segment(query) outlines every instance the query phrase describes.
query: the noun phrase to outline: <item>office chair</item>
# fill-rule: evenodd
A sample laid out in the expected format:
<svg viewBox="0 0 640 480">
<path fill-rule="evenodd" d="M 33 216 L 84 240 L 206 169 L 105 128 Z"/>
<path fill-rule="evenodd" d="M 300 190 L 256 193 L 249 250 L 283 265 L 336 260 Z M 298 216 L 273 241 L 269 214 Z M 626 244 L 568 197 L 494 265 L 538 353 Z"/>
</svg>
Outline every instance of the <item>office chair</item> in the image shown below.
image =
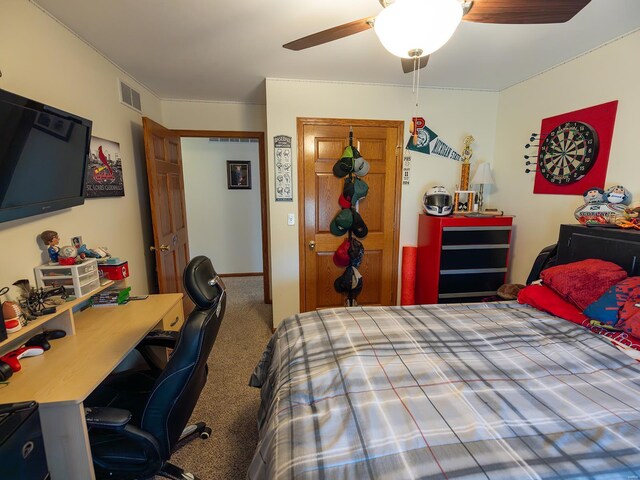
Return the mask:
<svg viewBox="0 0 640 480">
<path fill-rule="evenodd" d="M 85 412 L 95 471 L 97 478 L 124 479 L 144 479 L 156 475 L 177 480 L 196 478 L 168 461 L 177 441 L 199 432 L 204 439 L 211 431 L 204 423 L 185 429 L 207 378 L 207 359 L 215 341 L 225 311 L 226 299 L 224 286 L 208 258 L 199 255 L 187 265 L 183 277 L 186 291 L 196 306 L 177 335 L 172 332 L 152 332 L 140 345 L 141 350 L 147 345 L 171 346 L 174 350 L 164 368 L 153 367 L 140 371 L 129 371 L 109 377 L 85 402 Z"/>
</svg>

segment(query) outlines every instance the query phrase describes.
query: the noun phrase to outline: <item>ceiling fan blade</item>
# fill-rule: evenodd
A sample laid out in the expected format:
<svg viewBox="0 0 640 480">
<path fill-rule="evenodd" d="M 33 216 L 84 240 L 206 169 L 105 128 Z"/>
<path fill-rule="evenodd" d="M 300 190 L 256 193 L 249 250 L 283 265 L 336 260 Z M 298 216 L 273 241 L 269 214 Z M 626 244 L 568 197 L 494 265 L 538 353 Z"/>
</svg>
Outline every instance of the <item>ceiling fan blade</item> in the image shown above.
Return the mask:
<svg viewBox="0 0 640 480">
<path fill-rule="evenodd" d="M 563 23 L 569 21 L 587 5 L 592 0 L 474 0 L 469 12 L 462 19 L 466 21 L 484 23 L 507 24 L 534 24 Z"/>
<path fill-rule="evenodd" d="M 345 24 L 322 31 L 296 40 L 283 45 L 284 48 L 297 51 L 323 44 L 355 34 L 372 28 L 374 17 L 368 17 Z"/>
<path fill-rule="evenodd" d="M 414 58 L 401 58 L 402 69 L 405 74 L 410 73 L 414 71 Z M 418 69 L 422 69 L 422 68 L 426 67 L 429 60 L 429 55 L 425 56 L 421 57 L 420 56 L 418 64 Z"/>
</svg>

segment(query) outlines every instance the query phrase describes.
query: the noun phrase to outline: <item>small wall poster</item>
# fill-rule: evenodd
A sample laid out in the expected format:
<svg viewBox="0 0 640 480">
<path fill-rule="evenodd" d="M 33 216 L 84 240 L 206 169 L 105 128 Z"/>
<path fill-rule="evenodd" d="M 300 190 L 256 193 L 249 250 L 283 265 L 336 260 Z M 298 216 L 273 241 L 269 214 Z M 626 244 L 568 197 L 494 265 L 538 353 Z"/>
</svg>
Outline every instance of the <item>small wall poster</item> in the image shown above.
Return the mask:
<svg viewBox="0 0 640 480">
<path fill-rule="evenodd" d="M 292 175 L 292 160 L 291 137 L 284 135 L 274 136 L 275 185 L 275 201 L 293 201 Z"/>
<path fill-rule="evenodd" d="M 124 189 L 122 173 L 122 166 L 119 143 L 92 136 L 90 147 L 89 163 L 87 169 L 85 184 L 85 198 L 107 197 L 124 196 Z"/>
<path fill-rule="evenodd" d="M 411 156 L 409 152 L 407 152 L 404 157 L 403 162 L 403 171 L 402 184 L 405 185 L 409 185 L 410 183 L 410 174 L 411 160 Z"/>
</svg>

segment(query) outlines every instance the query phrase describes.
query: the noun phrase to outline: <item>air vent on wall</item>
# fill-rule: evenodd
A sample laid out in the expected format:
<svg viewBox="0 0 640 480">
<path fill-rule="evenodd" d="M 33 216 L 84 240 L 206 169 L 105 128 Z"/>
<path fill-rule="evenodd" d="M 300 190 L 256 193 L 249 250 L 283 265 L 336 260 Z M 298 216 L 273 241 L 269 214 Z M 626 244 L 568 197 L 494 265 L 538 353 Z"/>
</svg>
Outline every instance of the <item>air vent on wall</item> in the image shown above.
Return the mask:
<svg viewBox="0 0 640 480">
<path fill-rule="evenodd" d="M 210 136 L 209 141 L 213 142 L 228 143 L 258 143 L 258 139 L 256 138 L 240 138 L 236 137 L 232 138 L 226 137 L 211 137 Z"/>
<path fill-rule="evenodd" d="M 141 98 L 140 93 L 129 86 L 120 80 L 119 81 L 120 102 L 134 109 L 140 113 L 142 113 L 141 104 Z"/>
</svg>

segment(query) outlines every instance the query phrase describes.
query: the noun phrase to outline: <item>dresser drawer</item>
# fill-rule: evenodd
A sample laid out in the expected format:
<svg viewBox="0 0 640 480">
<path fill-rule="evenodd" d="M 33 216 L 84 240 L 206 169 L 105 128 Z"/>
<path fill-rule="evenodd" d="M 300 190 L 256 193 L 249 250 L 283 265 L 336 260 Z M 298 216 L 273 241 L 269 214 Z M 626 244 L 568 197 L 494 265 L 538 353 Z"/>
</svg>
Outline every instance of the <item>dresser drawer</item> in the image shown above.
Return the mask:
<svg viewBox="0 0 640 480">
<path fill-rule="evenodd" d="M 455 303 L 475 303 L 484 302 L 487 298 L 491 298 L 495 296 L 495 290 L 490 292 L 482 292 L 482 295 L 453 294 L 444 294 L 440 295 L 438 299 L 438 303 L 442 304 Z"/>
<path fill-rule="evenodd" d="M 476 293 L 480 296 L 486 297 L 495 293 L 499 287 L 505 283 L 506 268 L 499 269 L 479 269 L 477 272 L 462 270 L 451 271 L 460 273 L 446 273 L 441 271 L 439 278 L 439 294 L 462 293 L 472 294 Z"/>
<path fill-rule="evenodd" d="M 509 248 L 509 244 L 494 244 L 496 245 L 443 246 L 441 254 L 440 267 L 441 270 L 447 270 L 487 268 L 503 268 L 507 266 Z"/>
<path fill-rule="evenodd" d="M 171 330 L 176 331 L 180 330 L 184 322 L 184 317 L 183 310 L 182 301 L 178 301 L 174 306 L 162 319 L 162 330 Z"/>
<path fill-rule="evenodd" d="M 498 226 L 474 227 L 443 227 L 442 236 L 442 245 L 466 245 L 475 244 L 479 245 L 490 244 L 509 244 L 511 230 L 511 226 Z"/>
</svg>

